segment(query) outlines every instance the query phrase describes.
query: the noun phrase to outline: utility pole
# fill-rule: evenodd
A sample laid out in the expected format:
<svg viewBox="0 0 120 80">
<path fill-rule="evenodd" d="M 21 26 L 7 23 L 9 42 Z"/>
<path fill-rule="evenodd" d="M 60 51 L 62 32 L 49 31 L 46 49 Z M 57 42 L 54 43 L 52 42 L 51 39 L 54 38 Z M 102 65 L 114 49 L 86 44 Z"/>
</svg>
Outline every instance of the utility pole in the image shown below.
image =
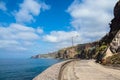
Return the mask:
<svg viewBox="0 0 120 80">
<path fill-rule="evenodd" d="M 72 48 L 74 45 L 74 38 L 78 37 L 78 35 L 73 36 L 71 37 L 72 41 Z"/>
<path fill-rule="evenodd" d="M 73 43 L 73 36 L 72 39 L 72 48 L 74 46 Z"/>
</svg>

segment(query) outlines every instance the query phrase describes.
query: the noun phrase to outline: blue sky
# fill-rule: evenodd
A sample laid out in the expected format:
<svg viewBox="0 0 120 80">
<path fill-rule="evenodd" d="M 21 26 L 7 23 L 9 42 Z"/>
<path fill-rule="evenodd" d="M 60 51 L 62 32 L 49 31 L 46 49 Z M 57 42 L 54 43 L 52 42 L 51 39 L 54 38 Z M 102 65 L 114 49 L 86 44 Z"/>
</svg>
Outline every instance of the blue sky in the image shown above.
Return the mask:
<svg viewBox="0 0 120 80">
<path fill-rule="evenodd" d="M 98 40 L 103 36 L 109 31 L 109 27 L 108 25 L 113 17 L 113 8 L 115 4 L 118 1 L 114 0 L 100 0 L 102 1 L 96 0 L 15 0 L 14 2 L 10 0 L 0 0 L 0 58 L 27 58 L 33 55 L 46 53 L 56 51 L 62 48 L 69 46 L 71 46 L 71 38 L 74 37 L 74 41 L 74 45 L 82 43 L 91 42 L 97 40 Z M 79 37 L 75 37 L 76 35 Z"/>
</svg>

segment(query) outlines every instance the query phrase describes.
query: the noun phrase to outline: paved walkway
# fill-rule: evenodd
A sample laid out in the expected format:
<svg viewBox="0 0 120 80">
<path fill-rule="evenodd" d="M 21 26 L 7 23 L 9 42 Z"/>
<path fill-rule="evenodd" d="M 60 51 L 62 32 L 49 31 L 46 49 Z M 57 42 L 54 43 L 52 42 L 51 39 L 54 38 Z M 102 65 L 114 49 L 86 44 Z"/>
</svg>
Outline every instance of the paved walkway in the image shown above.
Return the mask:
<svg viewBox="0 0 120 80">
<path fill-rule="evenodd" d="M 59 72 L 60 72 L 62 66 L 66 64 L 68 62 L 73 61 L 71 60 L 66 60 L 68 61 L 64 61 L 53 65 L 44 71 L 33 79 L 34 80 L 58 80 L 59 76 Z"/>
<path fill-rule="evenodd" d="M 109 68 L 105 68 L 102 66 L 93 62 L 93 61 L 86 60 L 82 60 L 80 61 L 75 61 L 71 62 L 64 66 L 63 70 L 61 72 L 61 77 L 60 75 L 61 79 L 59 80 L 120 80 L 120 70 L 111 69 Z"/>
</svg>

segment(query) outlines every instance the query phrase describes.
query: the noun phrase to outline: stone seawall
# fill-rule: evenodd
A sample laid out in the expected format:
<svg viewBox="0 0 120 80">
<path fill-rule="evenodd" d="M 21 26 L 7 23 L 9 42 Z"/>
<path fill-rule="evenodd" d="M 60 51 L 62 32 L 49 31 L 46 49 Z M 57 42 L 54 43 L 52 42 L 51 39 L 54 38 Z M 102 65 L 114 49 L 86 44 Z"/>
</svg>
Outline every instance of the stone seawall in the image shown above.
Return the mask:
<svg viewBox="0 0 120 80">
<path fill-rule="evenodd" d="M 68 61 L 64 61 L 53 65 L 44 71 L 33 79 L 34 80 L 58 80 L 60 72 L 60 71 L 62 67 L 63 66 L 67 63 L 72 61 L 74 60 L 66 60 Z"/>
</svg>

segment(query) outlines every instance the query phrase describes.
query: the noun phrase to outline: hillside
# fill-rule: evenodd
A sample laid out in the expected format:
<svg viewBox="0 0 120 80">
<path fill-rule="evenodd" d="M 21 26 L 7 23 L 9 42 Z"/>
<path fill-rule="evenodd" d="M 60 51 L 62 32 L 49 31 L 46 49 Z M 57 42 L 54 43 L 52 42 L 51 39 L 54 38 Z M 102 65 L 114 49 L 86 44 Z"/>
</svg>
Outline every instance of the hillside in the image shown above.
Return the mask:
<svg viewBox="0 0 120 80">
<path fill-rule="evenodd" d="M 71 47 L 64 48 L 52 53 L 44 54 L 40 54 L 30 57 L 33 58 L 56 58 L 65 59 L 76 58 L 80 58 L 81 56 L 81 58 L 84 56 L 79 54 L 83 53 L 84 50 L 86 49 L 86 50 L 90 49 L 94 51 L 94 45 L 95 47 L 98 43 L 99 42 L 94 42 L 92 43 L 78 44 L 78 45 Z M 90 55 L 87 55 L 83 58 L 90 58 L 88 56 Z M 85 53 L 84 52 L 84 54 L 85 54 Z"/>
</svg>

